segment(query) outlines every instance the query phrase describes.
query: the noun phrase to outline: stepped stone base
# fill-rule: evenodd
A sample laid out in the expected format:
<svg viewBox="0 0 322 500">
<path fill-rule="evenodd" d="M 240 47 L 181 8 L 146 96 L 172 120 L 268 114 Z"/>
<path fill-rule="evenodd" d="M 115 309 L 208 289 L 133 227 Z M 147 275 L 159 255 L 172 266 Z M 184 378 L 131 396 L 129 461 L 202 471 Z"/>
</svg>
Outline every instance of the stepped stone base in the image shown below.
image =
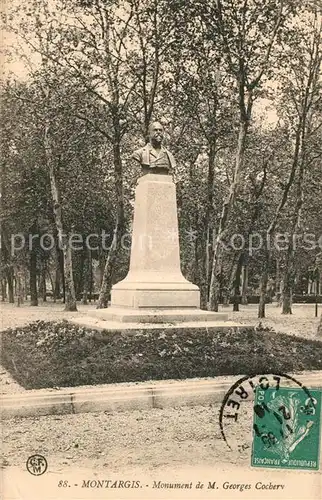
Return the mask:
<svg viewBox="0 0 322 500">
<path fill-rule="evenodd" d="M 228 314 L 200 310 L 200 292 L 198 286 L 190 282 L 183 276 L 180 265 L 180 254 L 175 183 L 169 175 L 154 174 L 148 173 L 140 178 L 136 189 L 129 273 L 124 279 L 113 286 L 111 292 L 111 308 L 91 311 L 87 316 L 73 318 L 73 322 L 91 328 L 111 331 L 115 329 L 132 330 L 144 328 L 180 328 L 193 327 L 197 329 L 223 326 L 228 329 L 239 325 L 227 322 Z"/>
<path fill-rule="evenodd" d="M 225 322 L 229 316 L 225 313 L 211 312 L 195 308 L 190 308 L 182 309 L 176 308 L 170 309 L 144 309 L 120 308 L 113 306 L 106 309 L 98 309 L 90 312 L 90 316 L 95 319 L 107 322 L 133 323 L 140 324 L 148 323 L 156 325 L 167 323 L 184 324 L 194 322 L 198 323 L 201 322 L 206 324 L 220 321 Z"/>
<path fill-rule="evenodd" d="M 157 331 L 167 329 L 179 330 L 183 334 L 188 330 L 194 329 L 197 334 L 205 331 L 230 331 L 237 328 L 254 328 L 250 325 L 239 324 L 233 321 L 227 321 L 225 317 L 221 320 L 221 313 L 212 319 L 204 317 L 199 319 L 195 316 L 187 317 L 182 316 L 175 319 L 175 315 L 166 314 L 162 316 L 141 315 L 142 311 L 138 311 L 138 315 L 124 316 L 120 322 L 120 317 L 113 316 L 114 313 L 109 317 L 100 314 L 82 315 L 72 317 L 69 321 L 76 325 L 99 331 L 104 330 L 108 332 L 112 332 L 116 330 L 121 330 L 125 333 L 134 334 L 144 329 L 155 330 Z"/>
<path fill-rule="evenodd" d="M 121 282 L 113 287 L 111 295 L 112 308 L 120 308 L 147 309 L 194 308 L 199 309 L 200 301 L 200 294 L 198 287 L 187 281 L 157 282 L 127 281 Z"/>
</svg>

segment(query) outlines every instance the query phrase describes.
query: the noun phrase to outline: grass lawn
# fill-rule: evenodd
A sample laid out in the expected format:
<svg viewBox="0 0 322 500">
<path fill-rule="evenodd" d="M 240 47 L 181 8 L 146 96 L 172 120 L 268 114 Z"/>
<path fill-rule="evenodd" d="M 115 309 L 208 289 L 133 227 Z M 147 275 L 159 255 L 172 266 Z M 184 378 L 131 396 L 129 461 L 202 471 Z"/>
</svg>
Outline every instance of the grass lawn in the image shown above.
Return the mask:
<svg viewBox="0 0 322 500">
<path fill-rule="evenodd" d="M 167 379 L 179 379 L 255 373 L 290 372 L 322 369 L 322 342 L 282 333 L 278 333 L 263 327 L 256 329 L 249 327 L 232 328 L 229 332 L 220 332 L 205 328 L 196 330 L 164 329 L 129 331 L 116 331 L 97 336 L 97 332 L 63 321 L 37 321 L 25 326 L 2 331 L 1 363 L 24 388 L 30 389 L 124 382 Z"/>
<path fill-rule="evenodd" d="M 266 319 L 259 320 L 257 316 L 258 310 L 258 305 L 250 304 L 246 306 L 240 305 L 240 312 L 233 312 L 231 305 L 227 307 L 220 306 L 220 310 L 228 314 L 228 319 L 232 321 L 249 325 L 258 325 L 260 321 L 266 327 L 270 327 L 277 331 L 312 339 L 317 338 L 317 329 L 320 315 L 322 311 L 322 305 L 319 305 L 319 317 L 315 319 L 314 308 L 314 304 L 293 304 L 293 315 L 281 315 L 281 308 L 274 304 L 266 304 Z M 0 312 L 0 330 L 22 326 L 37 320 L 54 321 L 59 321 L 63 319 L 68 319 L 76 313 L 73 313 L 64 311 L 64 306 L 62 302 L 53 303 L 52 301 L 42 302 L 41 300 L 38 307 L 30 307 L 30 302 L 26 301 L 21 307 L 5 302 L 1 303 Z M 95 302 L 86 306 L 78 303 L 77 307 L 80 314 L 90 314 L 96 307 Z"/>
</svg>

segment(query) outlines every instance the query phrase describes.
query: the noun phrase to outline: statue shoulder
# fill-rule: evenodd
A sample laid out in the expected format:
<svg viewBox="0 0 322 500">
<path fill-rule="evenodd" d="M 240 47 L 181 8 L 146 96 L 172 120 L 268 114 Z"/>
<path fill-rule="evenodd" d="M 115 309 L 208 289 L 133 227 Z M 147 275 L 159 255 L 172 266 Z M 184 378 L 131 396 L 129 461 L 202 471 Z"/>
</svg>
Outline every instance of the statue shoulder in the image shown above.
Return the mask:
<svg viewBox="0 0 322 500">
<path fill-rule="evenodd" d="M 171 167 L 175 168 L 176 164 L 176 163 L 175 159 L 172 153 L 167 149 L 166 148 L 166 152 L 170 161 Z"/>
<path fill-rule="evenodd" d="M 138 161 L 142 164 L 150 165 L 149 164 L 149 157 L 150 149 L 149 144 L 147 144 L 141 148 L 137 150 L 132 154 L 132 158 Z"/>
<path fill-rule="evenodd" d="M 140 161 L 142 157 L 143 148 L 139 148 L 141 149 L 135 150 L 132 154 L 132 158 L 138 161 Z"/>
<path fill-rule="evenodd" d="M 142 161 L 143 154 L 144 154 L 147 149 L 147 145 L 144 146 L 134 151 L 132 155 L 132 158 L 140 162 Z"/>
</svg>

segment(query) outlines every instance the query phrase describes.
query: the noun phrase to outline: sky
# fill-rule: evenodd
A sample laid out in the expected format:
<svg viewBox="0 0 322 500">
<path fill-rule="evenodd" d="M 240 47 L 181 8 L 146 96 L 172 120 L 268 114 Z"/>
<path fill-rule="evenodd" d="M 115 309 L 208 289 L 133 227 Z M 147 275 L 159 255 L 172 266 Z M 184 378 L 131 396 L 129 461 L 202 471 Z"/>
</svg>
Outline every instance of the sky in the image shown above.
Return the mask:
<svg viewBox="0 0 322 500">
<path fill-rule="evenodd" d="M 1 79 L 7 79 L 12 74 L 15 79 L 24 80 L 28 78 L 28 69 L 26 63 L 20 60 L 18 54 L 24 53 L 31 64 L 36 68 L 40 62 L 40 57 L 36 54 L 15 34 L 4 29 L 1 29 L 1 57 L 2 61 L 1 68 Z M 272 128 L 277 122 L 277 114 L 272 101 L 265 99 L 259 99 L 254 103 L 253 114 L 253 119 L 262 122 L 262 126 Z M 0 0 L 0 9 L 1 13 L 5 12 L 9 12 L 8 8 L 14 8 L 20 5 L 24 1 L 29 1 L 27 0 Z M 14 50 L 15 55 L 9 56 L 5 54 L 7 47 L 10 51 Z"/>
</svg>

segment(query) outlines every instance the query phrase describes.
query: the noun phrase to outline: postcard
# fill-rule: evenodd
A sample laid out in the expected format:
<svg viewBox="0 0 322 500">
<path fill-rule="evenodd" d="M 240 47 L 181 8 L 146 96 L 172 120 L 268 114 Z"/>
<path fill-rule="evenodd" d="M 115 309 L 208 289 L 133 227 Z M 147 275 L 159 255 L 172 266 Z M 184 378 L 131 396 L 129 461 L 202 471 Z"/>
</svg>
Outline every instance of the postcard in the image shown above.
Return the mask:
<svg viewBox="0 0 322 500">
<path fill-rule="evenodd" d="M 319 500 L 322 496 L 322 233 L 321 109 L 322 17 L 318 2 L 223 0 L 197 2 L 173 0 L 14 0 L 1 3 L 1 96 L 0 268 L 1 316 L 1 496 L 4 500 L 33 499 L 220 499 Z"/>
</svg>

